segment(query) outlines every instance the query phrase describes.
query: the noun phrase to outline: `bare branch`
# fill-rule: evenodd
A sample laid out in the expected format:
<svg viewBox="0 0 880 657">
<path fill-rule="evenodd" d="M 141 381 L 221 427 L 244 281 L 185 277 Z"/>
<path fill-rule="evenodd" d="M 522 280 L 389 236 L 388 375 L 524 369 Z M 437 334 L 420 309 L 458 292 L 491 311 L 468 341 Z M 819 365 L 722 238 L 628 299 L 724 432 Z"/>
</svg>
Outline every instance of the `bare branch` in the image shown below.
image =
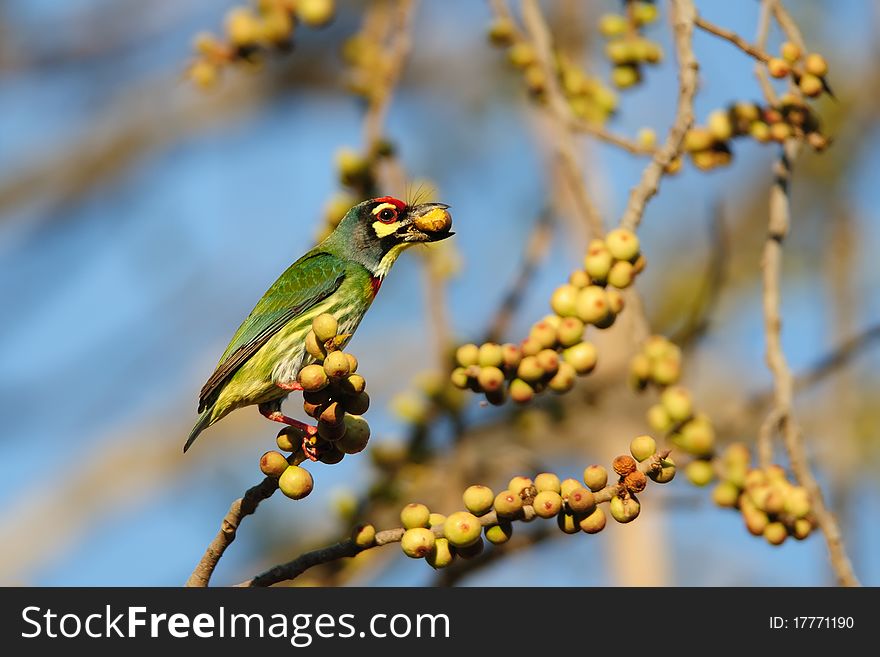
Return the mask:
<svg viewBox="0 0 880 657">
<path fill-rule="evenodd" d="M 716 25 L 697 15 L 693 23 L 701 29 L 709 33 L 728 41 L 752 57 L 761 62 L 766 63 L 770 60 L 770 56 L 765 53 L 763 49 L 752 45 L 745 41 L 741 36 L 734 32 Z"/>
<path fill-rule="evenodd" d="M 697 87 L 699 66 L 694 54 L 692 46 L 693 27 L 696 13 L 692 0 L 671 0 L 672 16 L 678 65 L 679 89 L 676 116 L 665 143 L 655 154 L 652 160 L 644 171 L 640 181 L 631 191 L 627 206 L 620 222 L 620 226 L 635 231 L 641 222 L 647 202 L 657 193 L 661 179 L 667 167 L 676 157 L 680 156 L 685 135 L 694 122 L 694 112 L 693 103 Z"/>
<path fill-rule="evenodd" d="M 800 428 L 793 417 L 792 402 L 794 389 L 793 378 L 781 345 L 780 285 L 782 254 L 782 243 L 788 232 L 790 224 L 789 185 L 792 164 L 799 151 L 799 145 L 794 139 L 785 143 L 783 156 L 778 160 L 774 172 L 774 183 L 771 189 L 768 230 L 762 258 L 763 286 L 763 304 L 766 340 L 766 359 L 774 380 L 774 407 L 764 427 L 777 426 L 781 429 L 783 440 L 793 471 L 800 485 L 806 488 L 810 495 L 817 524 L 824 534 L 829 553 L 831 565 L 840 584 L 853 587 L 859 584 L 850 563 L 836 518 L 825 503 L 822 492 L 809 466 Z M 770 432 L 765 428 L 760 435 L 762 456 L 770 449 L 768 445 Z"/>
</svg>

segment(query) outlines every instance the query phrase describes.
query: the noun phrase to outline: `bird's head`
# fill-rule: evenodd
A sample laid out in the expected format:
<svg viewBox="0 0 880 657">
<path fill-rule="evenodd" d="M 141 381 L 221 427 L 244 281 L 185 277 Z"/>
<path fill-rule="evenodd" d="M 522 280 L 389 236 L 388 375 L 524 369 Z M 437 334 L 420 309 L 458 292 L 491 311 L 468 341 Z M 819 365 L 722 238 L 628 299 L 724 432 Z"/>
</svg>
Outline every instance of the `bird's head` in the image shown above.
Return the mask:
<svg viewBox="0 0 880 657">
<path fill-rule="evenodd" d="M 416 244 L 440 241 L 454 235 L 451 231 L 451 217 L 447 205 L 440 203 L 426 203 L 411 205 L 393 197 L 387 196 L 368 200 L 351 207 L 332 234 L 325 241 L 350 258 L 360 262 L 377 276 L 383 277 L 401 252 L 406 248 Z"/>
</svg>

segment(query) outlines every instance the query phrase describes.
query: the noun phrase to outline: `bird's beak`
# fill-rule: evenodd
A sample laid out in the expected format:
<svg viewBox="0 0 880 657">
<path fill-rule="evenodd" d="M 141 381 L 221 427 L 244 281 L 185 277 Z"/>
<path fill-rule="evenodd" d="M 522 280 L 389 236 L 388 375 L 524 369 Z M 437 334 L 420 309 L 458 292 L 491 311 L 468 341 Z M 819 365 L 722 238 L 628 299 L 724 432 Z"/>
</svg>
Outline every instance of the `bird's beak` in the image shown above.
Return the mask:
<svg viewBox="0 0 880 657">
<path fill-rule="evenodd" d="M 403 240 L 407 242 L 435 242 L 448 238 L 454 234 L 451 230 L 452 220 L 451 215 L 448 211 L 449 206 L 441 203 L 424 203 L 411 208 L 408 213 L 409 221 L 404 229 Z"/>
</svg>

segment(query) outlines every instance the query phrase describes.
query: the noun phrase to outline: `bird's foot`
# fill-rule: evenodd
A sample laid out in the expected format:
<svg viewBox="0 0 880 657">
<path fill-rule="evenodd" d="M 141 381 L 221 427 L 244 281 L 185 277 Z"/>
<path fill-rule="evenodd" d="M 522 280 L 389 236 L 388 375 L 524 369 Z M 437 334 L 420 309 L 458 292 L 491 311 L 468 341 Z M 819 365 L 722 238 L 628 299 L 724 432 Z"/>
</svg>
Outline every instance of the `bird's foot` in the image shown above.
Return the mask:
<svg viewBox="0 0 880 657">
<path fill-rule="evenodd" d="M 305 456 L 311 461 L 316 462 L 320 460 L 321 450 L 322 443 L 327 444 L 323 441 L 319 441 L 317 435 L 308 435 L 303 437 L 302 445 L 302 449 Z"/>
<path fill-rule="evenodd" d="M 303 389 L 302 385 L 297 381 L 292 381 L 290 382 L 276 382 L 275 385 L 280 388 L 286 391 L 302 391 Z"/>
<path fill-rule="evenodd" d="M 282 423 L 295 428 L 303 432 L 306 438 L 317 435 L 317 427 L 286 416 L 279 409 L 277 404 L 260 404 L 258 408 L 261 414 L 268 419 L 277 422 Z"/>
</svg>

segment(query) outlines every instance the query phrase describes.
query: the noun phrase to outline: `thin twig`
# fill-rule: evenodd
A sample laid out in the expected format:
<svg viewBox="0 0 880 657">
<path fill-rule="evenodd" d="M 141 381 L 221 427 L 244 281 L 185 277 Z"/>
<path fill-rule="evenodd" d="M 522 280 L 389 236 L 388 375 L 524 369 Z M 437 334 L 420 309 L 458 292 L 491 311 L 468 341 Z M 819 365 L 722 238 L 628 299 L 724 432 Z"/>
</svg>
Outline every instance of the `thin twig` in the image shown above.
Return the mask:
<svg viewBox="0 0 880 657">
<path fill-rule="evenodd" d="M 770 0 L 762 0 L 759 12 L 758 26 L 756 32 L 756 46 L 762 51 L 766 49 L 766 45 L 769 33 L 771 11 L 770 4 Z M 765 62 L 756 62 L 755 67 L 755 74 L 762 89 L 763 95 L 770 105 L 775 106 L 778 101 L 776 93 L 770 81 L 769 73 Z"/>
<path fill-rule="evenodd" d="M 774 171 L 774 183 L 771 189 L 768 230 L 762 258 L 763 304 L 766 340 L 766 359 L 774 381 L 774 408 L 771 412 L 772 422 L 781 429 L 784 445 L 797 481 L 809 492 L 816 521 L 826 539 L 831 565 L 839 583 L 846 586 L 857 586 L 859 583 L 853 571 L 836 518 L 825 503 L 822 492 L 809 466 L 800 428 L 793 417 L 792 404 L 794 389 L 793 378 L 781 345 L 780 285 L 782 254 L 782 243 L 790 227 L 789 185 L 792 165 L 799 151 L 799 143 L 793 139 L 785 143 L 783 154 L 777 162 Z M 758 436 L 766 443 L 766 436 Z M 762 450 L 768 449 L 765 443 Z"/>
<path fill-rule="evenodd" d="M 695 16 L 694 25 L 709 33 L 728 41 L 740 49 L 747 54 L 761 62 L 766 63 L 770 61 L 770 56 L 760 48 L 752 45 L 747 42 L 738 34 L 732 31 L 714 24 L 706 20 L 700 16 Z"/>
<path fill-rule="evenodd" d="M 244 496 L 234 501 L 225 517 L 223 518 L 219 532 L 211 542 L 186 583 L 186 587 L 207 587 L 216 566 L 225 551 L 235 539 L 237 530 L 243 518 L 254 513 L 261 502 L 271 496 L 278 488 L 278 478 L 266 477 L 261 483 L 247 490 Z"/>
<path fill-rule="evenodd" d="M 655 154 L 652 160 L 645 169 L 639 182 L 631 191 L 628 202 L 620 223 L 621 227 L 635 231 L 641 222 L 648 200 L 657 193 L 661 179 L 668 165 L 681 154 L 685 135 L 694 122 L 694 109 L 693 105 L 697 87 L 699 66 L 694 54 L 692 44 L 693 28 L 696 12 L 692 0 L 671 0 L 675 45 L 678 62 L 679 87 L 676 116 L 665 143 Z"/>
<path fill-rule="evenodd" d="M 522 0 L 523 23 L 535 49 L 537 60 L 544 73 L 546 88 L 545 93 L 548 109 L 547 113 L 552 120 L 552 135 L 554 151 L 561 164 L 561 169 L 572 193 L 578 213 L 594 238 L 604 236 L 604 231 L 601 216 L 586 187 L 584 174 L 578 160 L 574 147 L 574 138 L 570 108 L 560 87 L 555 68 L 551 35 L 540 7 L 536 0 Z"/>
<path fill-rule="evenodd" d="M 393 543 L 400 542 L 406 530 L 400 527 L 377 532 L 372 546 L 359 546 L 350 539 L 305 553 L 289 562 L 278 565 L 236 586 L 243 587 L 259 587 L 268 586 L 295 578 L 314 566 L 353 556 L 365 550 Z M 664 449 L 638 464 L 638 468 L 644 475 L 662 469 L 661 461 L 667 458 L 671 450 Z M 593 494 L 596 505 L 608 502 L 613 498 L 624 494 L 625 488 L 621 482 L 607 486 Z M 499 520 L 494 510 L 478 518 L 482 528 L 498 524 Z M 513 519 L 527 522 L 537 518 L 532 505 L 524 505 L 520 517 Z M 442 524 L 431 528 L 436 537 L 444 537 L 444 530 Z"/>
</svg>

